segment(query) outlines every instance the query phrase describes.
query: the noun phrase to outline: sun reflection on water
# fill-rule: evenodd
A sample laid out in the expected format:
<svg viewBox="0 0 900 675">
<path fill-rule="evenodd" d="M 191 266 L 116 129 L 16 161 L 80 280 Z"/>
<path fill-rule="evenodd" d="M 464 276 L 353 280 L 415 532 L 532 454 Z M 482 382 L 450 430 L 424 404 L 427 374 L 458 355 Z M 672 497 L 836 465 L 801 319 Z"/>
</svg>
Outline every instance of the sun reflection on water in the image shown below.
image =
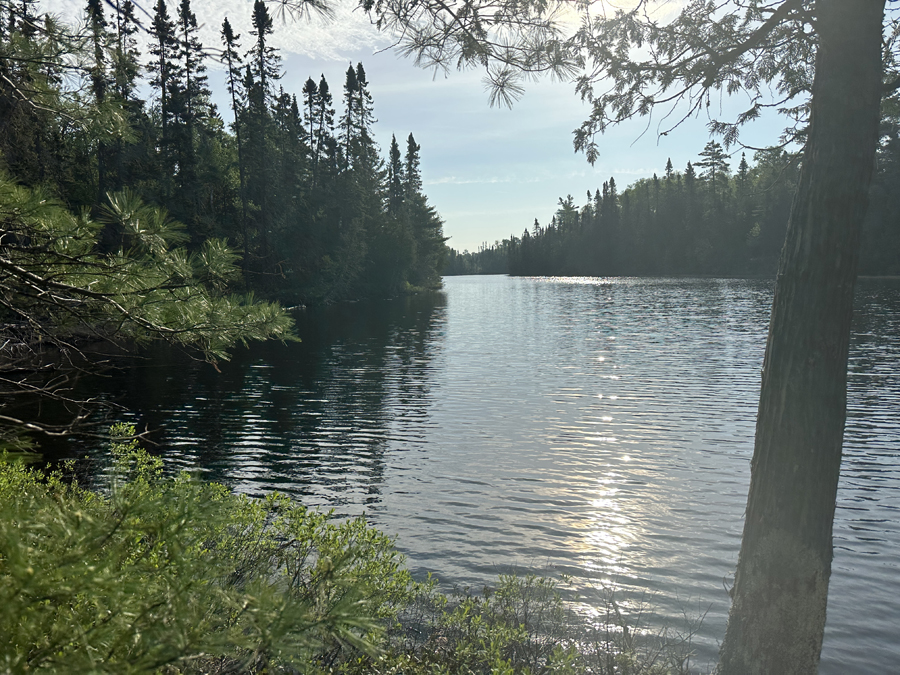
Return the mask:
<svg viewBox="0 0 900 675">
<path fill-rule="evenodd" d="M 588 497 L 586 511 L 579 527 L 580 533 L 579 540 L 570 543 L 572 550 L 582 559 L 584 567 L 594 579 L 607 587 L 615 587 L 619 576 L 627 573 L 628 569 L 622 562 L 626 559 L 627 549 L 636 536 L 632 515 L 623 506 L 619 486 L 624 479 L 623 475 L 614 471 L 609 471 L 596 480 L 596 487 Z"/>
</svg>

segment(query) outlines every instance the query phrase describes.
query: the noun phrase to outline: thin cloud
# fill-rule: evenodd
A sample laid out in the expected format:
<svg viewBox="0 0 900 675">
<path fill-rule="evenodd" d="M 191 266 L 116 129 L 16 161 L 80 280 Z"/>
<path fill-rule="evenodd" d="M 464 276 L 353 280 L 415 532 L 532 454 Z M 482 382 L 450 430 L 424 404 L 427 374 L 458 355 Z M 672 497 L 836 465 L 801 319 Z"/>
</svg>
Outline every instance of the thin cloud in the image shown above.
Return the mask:
<svg viewBox="0 0 900 675">
<path fill-rule="evenodd" d="M 637 175 L 644 177 L 649 177 L 660 170 L 655 167 L 653 168 L 618 168 L 612 169 L 612 174 Z"/>
<path fill-rule="evenodd" d="M 424 181 L 424 185 L 474 185 L 497 184 L 521 184 L 542 183 L 548 180 L 544 177 L 531 177 L 524 179 L 516 177 L 500 177 L 478 178 L 459 178 L 455 176 L 448 176 Z"/>
<path fill-rule="evenodd" d="M 343 54 L 362 49 L 377 49 L 389 46 L 388 38 L 378 32 L 354 0 L 335 0 L 332 4 L 334 12 L 331 18 L 316 16 L 296 19 L 287 14 L 281 14 L 277 3 L 267 3 L 274 19 L 274 32 L 270 44 L 285 55 L 295 54 L 317 59 L 336 60 L 343 58 Z M 190 5 L 200 24 L 200 39 L 207 48 L 217 49 L 221 43 L 220 31 L 223 19 L 227 16 L 237 32 L 241 34 L 244 48 L 249 48 L 253 0 L 193 0 Z M 70 22 L 80 22 L 84 16 L 84 0 L 42 0 L 41 9 L 55 14 Z M 137 0 L 136 4 L 152 15 L 153 3 L 148 0 Z M 167 0 L 170 17 L 177 14 L 178 0 Z M 139 10 L 138 14 L 145 26 L 149 24 L 148 16 Z"/>
<path fill-rule="evenodd" d="M 471 210 L 452 210 L 442 211 L 441 215 L 444 217 L 465 218 L 483 218 L 489 216 L 504 216 L 524 214 L 533 219 L 536 210 L 540 210 L 527 205 L 526 207 L 514 208 L 483 209 Z"/>
<path fill-rule="evenodd" d="M 466 185 L 489 184 L 511 183 L 518 182 L 516 179 L 495 177 L 485 178 L 459 178 L 455 176 L 447 176 L 445 177 L 424 181 L 424 185 Z"/>
</svg>

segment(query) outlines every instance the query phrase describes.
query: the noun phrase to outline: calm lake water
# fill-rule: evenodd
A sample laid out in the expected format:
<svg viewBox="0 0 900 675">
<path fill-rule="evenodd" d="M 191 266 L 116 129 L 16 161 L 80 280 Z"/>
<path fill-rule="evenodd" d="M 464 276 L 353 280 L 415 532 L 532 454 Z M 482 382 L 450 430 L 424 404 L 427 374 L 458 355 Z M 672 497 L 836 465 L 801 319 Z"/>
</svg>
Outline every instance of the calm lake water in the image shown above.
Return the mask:
<svg viewBox="0 0 900 675">
<path fill-rule="evenodd" d="M 446 277 L 445 292 L 392 301 L 307 311 L 298 316 L 302 344 L 257 346 L 239 353 L 221 371 L 162 353 L 113 382 L 122 403 L 158 432 L 170 466 L 191 469 L 253 495 L 276 489 L 342 514 L 366 514 L 372 523 L 395 536 L 414 573 L 434 572 L 445 584 L 479 588 L 507 570 L 571 575 L 586 614 L 609 586 L 631 607 L 643 600 L 653 607 L 652 620 L 682 626 L 682 615 L 706 615 L 695 643 L 699 667 L 714 662 L 730 604 L 724 585 L 730 585 L 740 541 L 772 282 L 751 280 L 514 278 L 498 277 Z M 897 672 L 900 648 L 900 281 L 860 280 L 851 356 L 849 410 L 835 531 L 835 557 L 822 674 Z"/>
</svg>

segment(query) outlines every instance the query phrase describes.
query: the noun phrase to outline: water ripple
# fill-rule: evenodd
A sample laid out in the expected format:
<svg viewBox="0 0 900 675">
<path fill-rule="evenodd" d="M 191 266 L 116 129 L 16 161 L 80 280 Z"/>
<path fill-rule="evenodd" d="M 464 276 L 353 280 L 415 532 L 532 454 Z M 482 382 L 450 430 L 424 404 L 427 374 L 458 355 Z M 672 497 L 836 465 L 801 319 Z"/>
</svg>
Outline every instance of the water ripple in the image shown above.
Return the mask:
<svg viewBox="0 0 900 675">
<path fill-rule="evenodd" d="M 343 515 L 363 513 L 393 536 L 416 574 L 432 571 L 448 584 L 478 588 L 506 570 L 566 573 L 574 579 L 586 612 L 600 599 L 599 586 L 620 588 L 625 608 L 648 594 L 659 622 L 708 611 L 698 637 L 699 663 L 714 661 L 730 603 L 722 581 L 732 575 L 740 542 L 772 283 L 740 280 L 461 277 L 446 279 L 446 293 L 388 303 L 305 312 L 298 317 L 301 345 L 261 345 L 240 354 L 218 374 L 208 367 L 159 354 L 149 367 L 135 368 L 121 384 L 123 403 L 160 434 L 171 467 L 201 472 L 251 495 L 277 490 Z M 900 460 L 900 282 L 860 280 L 850 359 L 845 451 L 834 530 L 835 555 L 821 673 L 890 672 L 900 659 Z"/>
</svg>

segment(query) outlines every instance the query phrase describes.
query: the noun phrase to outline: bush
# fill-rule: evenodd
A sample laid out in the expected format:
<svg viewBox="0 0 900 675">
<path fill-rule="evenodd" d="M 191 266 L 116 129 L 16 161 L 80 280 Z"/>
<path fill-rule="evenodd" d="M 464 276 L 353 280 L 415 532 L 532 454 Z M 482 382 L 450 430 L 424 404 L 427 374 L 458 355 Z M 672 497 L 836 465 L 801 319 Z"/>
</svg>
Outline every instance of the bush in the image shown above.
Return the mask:
<svg viewBox="0 0 900 675">
<path fill-rule="evenodd" d="M 59 472 L 47 475 L 14 462 L 0 462 L 0 603 L 0 670 L 7 672 L 153 672 L 165 668 L 170 671 L 241 672 L 330 666 L 348 653 L 376 655 L 382 632 L 400 608 L 407 605 L 416 589 L 390 539 L 358 519 L 338 524 L 277 494 L 258 501 L 230 493 L 221 485 L 202 483 L 184 474 L 174 478 L 163 478 L 160 461 L 137 449 L 133 440 L 115 444 L 116 465 L 109 494 L 101 495 L 65 482 Z M 122 427 L 115 430 L 121 436 L 134 432 Z"/>
<path fill-rule="evenodd" d="M 378 657 L 364 657 L 343 663 L 344 672 L 386 675 L 429 675 L 459 673 L 593 675 L 686 675 L 691 672 L 691 639 L 696 626 L 688 626 L 687 632 L 679 633 L 665 629 L 654 631 L 645 623 L 640 606 L 629 612 L 622 612 L 611 590 L 605 596 L 605 611 L 590 621 L 575 611 L 570 598 L 563 600 L 559 582 L 540 576 L 501 575 L 495 588 L 487 588 L 477 596 L 465 590 L 449 598 L 436 593 L 427 585 L 420 586 L 414 601 L 401 613 L 400 630 L 392 633 L 386 650 Z"/>
</svg>

